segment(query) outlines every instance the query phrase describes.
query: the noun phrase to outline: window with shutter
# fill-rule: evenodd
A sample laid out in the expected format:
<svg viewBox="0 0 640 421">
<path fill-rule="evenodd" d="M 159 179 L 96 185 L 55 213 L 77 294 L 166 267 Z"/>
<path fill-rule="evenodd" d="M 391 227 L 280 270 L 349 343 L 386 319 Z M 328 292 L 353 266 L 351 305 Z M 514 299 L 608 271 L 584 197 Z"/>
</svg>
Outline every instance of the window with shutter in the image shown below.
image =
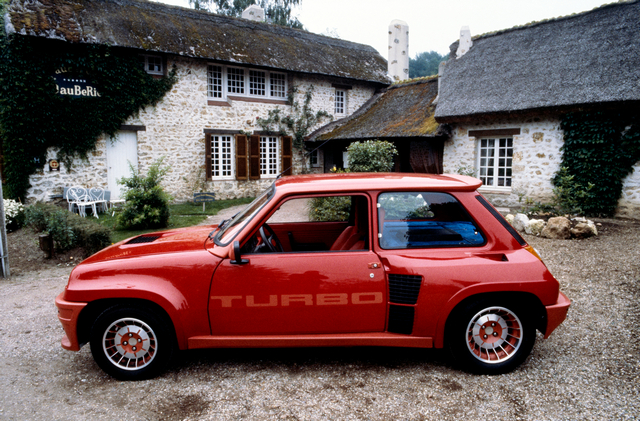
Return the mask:
<svg viewBox="0 0 640 421">
<path fill-rule="evenodd" d="M 247 164 L 248 158 L 247 136 L 243 135 L 236 135 L 236 180 L 247 180 L 249 176 Z"/>
</svg>

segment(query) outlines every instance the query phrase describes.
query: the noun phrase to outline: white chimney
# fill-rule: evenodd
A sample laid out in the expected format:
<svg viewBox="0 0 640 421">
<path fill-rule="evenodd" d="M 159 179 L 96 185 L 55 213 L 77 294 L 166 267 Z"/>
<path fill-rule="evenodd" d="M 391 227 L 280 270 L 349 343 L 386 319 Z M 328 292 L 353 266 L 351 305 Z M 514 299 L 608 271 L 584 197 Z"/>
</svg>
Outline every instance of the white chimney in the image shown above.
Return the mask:
<svg viewBox="0 0 640 421">
<path fill-rule="evenodd" d="M 456 54 L 456 58 L 460 58 L 469 51 L 473 44 L 469 27 L 467 26 L 463 26 L 460 31 L 460 36 L 459 45 Z"/>
<path fill-rule="evenodd" d="M 264 20 L 264 9 L 255 4 L 253 4 L 245 9 L 242 13 L 242 18 L 245 19 L 254 21 L 263 22 Z"/>
<path fill-rule="evenodd" d="M 388 67 L 388 72 L 394 82 L 404 80 L 409 78 L 409 64 L 408 37 L 409 35 L 408 26 L 406 22 L 399 20 L 393 20 L 389 26 L 389 44 Z"/>
</svg>

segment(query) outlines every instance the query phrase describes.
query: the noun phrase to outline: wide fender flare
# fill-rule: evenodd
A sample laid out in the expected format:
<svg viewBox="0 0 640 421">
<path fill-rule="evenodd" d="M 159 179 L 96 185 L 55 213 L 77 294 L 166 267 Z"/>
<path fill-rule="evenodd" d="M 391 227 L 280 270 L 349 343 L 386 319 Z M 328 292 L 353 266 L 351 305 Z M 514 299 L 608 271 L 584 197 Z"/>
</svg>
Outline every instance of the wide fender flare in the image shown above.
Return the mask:
<svg viewBox="0 0 640 421">
<path fill-rule="evenodd" d="M 537 292 L 548 289 L 548 282 L 544 280 L 537 281 L 525 282 L 512 284 L 498 283 L 485 283 L 473 285 L 460 290 L 450 298 L 443 308 L 441 317 L 438 320 L 434 344 L 435 348 L 441 348 L 444 346 L 445 331 L 446 324 L 452 312 L 460 303 L 469 298 L 480 295 L 503 294 L 525 294 L 529 295 L 539 303 L 541 309 L 544 308 Z"/>
<path fill-rule="evenodd" d="M 169 280 L 154 276 L 139 274 L 128 274 L 122 276 L 116 281 L 110 278 L 98 278 L 82 283 L 83 288 L 82 297 L 91 304 L 107 301 L 115 303 L 126 303 L 127 301 L 148 302 L 161 308 L 169 318 L 173 325 L 179 349 L 187 349 L 187 337 L 210 333 L 207 314 L 207 293 L 202 294 L 204 298 L 202 306 L 196 305 L 179 289 Z M 69 290 L 66 295 L 72 302 L 75 293 L 80 291 Z M 203 319 L 207 323 L 200 327 L 194 320 Z M 195 315 L 200 311 L 202 318 Z"/>
</svg>

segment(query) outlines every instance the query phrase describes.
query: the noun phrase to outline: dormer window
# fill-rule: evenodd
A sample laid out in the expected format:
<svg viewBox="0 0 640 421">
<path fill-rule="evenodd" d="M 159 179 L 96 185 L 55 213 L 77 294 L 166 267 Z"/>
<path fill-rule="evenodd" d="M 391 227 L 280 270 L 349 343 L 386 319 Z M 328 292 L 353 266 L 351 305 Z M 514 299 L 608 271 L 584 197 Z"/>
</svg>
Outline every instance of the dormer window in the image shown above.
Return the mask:
<svg viewBox="0 0 640 421">
<path fill-rule="evenodd" d="M 143 65 L 145 70 L 148 74 L 157 75 L 163 75 L 164 73 L 163 60 L 161 56 L 149 55 L 140 55 L 140 60 Z"/>
</svg>

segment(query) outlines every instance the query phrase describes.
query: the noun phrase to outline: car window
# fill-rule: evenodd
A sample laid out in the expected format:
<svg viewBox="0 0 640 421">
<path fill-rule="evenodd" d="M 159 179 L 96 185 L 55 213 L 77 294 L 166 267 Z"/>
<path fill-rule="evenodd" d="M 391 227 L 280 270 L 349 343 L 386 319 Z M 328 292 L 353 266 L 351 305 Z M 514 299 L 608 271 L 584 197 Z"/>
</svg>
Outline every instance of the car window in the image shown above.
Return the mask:
<svg viewBox="0 0 640 421">
<path fill-rule="evenodd" d="M 485 237 L 460 203 L 450 194 L 438 192 L 392 192 L 379 195 L 377 204 L 378 212 L 379 246 L 384 249 L 396 249 L 461 246 L 478 246 L 484 244 Z"/>
<path fill-rule="evenodd" d="M 230 221 L 224 223 L 224 225 L 216 235 L 215 240 L 215 244 L 224 246 L 230 243 L 238 232 L 245 226 L 248 221 L 252 219 L 265 204 L 272 198 L 275 193 L 275 183 L 267 189 L 244 209 L 233 217 Z"/>
</svg>

